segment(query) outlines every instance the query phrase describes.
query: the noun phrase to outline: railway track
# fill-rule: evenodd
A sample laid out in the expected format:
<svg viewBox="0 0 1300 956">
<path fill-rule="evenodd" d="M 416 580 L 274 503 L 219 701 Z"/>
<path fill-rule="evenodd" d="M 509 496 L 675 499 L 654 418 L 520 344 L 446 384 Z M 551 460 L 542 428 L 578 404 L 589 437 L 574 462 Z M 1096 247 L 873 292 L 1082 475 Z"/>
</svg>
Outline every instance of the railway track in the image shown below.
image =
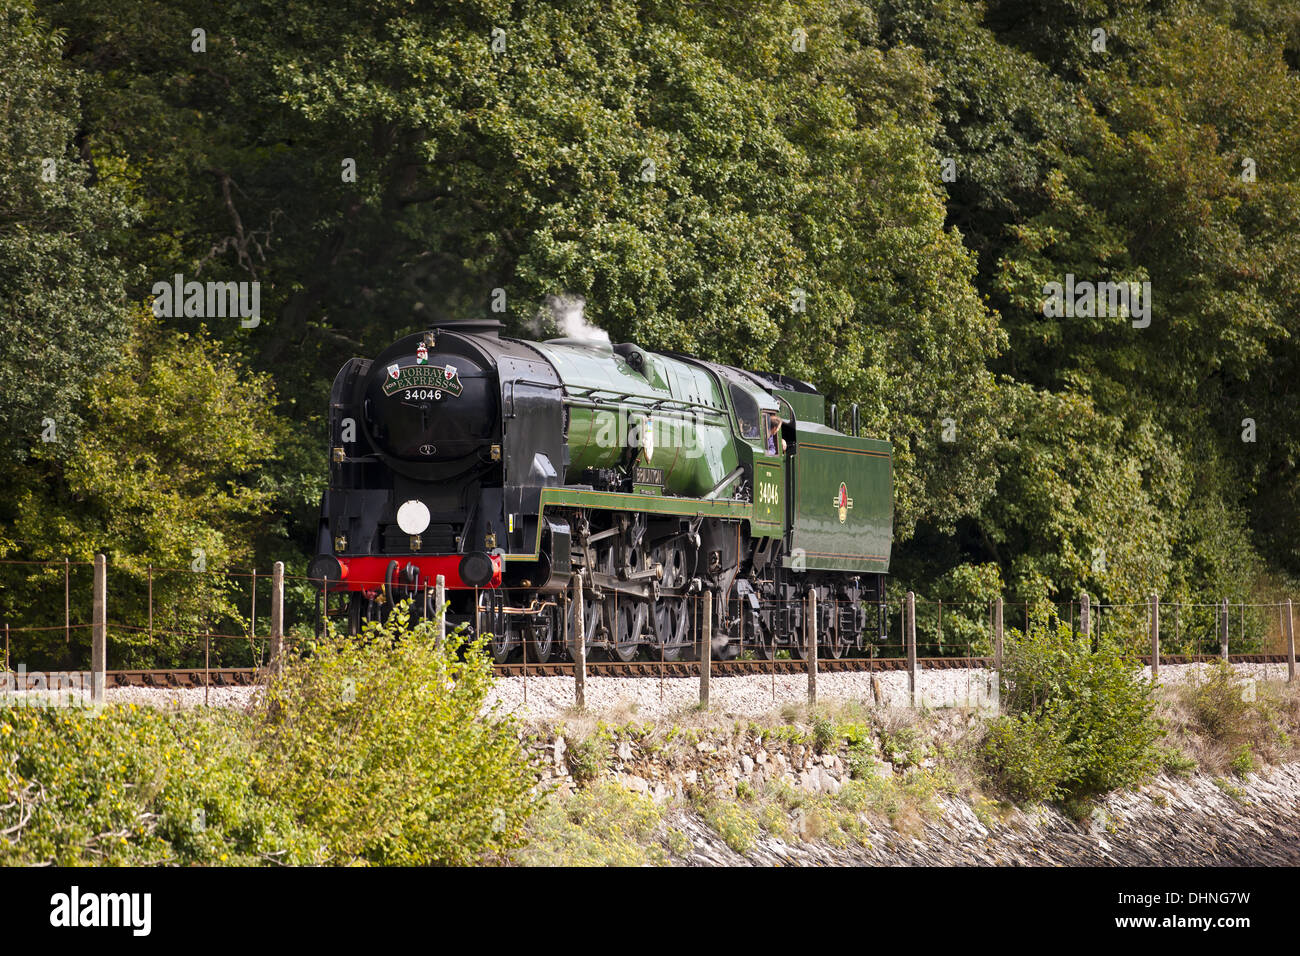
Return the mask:
<svg viewBox="0 0 1300 956">
<path fill-rule="evenodd" d="M 214 668 L 206 671 L 202 668 L 183 669 L 122 670 L 106 672 L 106 686 L 163 687 L 244 686 L 259 683 L 263 673 L 257 668 Z"/>
<path fill-rule="evenodd" d="M 165 689 L 247 686 L 261 682 L 265 672 L 257 668 L 182 668 L 112 670 L 106 672 L 106 687 L 139 687 Z M 587 674 L 593 677 L 646 678 L 667 677 L 699 677 L 700 665 L 697 661 L 662 662 L 656 661 L 588 661 Z M 801 675 L 806 673 L 806 662 L 799 660 L 733 660 L 712 662 L 711 673 L 716 676 L 767 675 Z M 906 658 L 844 658 L 818 660 L 819 673 L 856 672 L 881 672 L 907 670 Z M 536 676 L 573 676 L 573 662 L 526 663 L 517 661 L 493 665 L 495 675 L 505 677 Z M 925 670 L 978 668 L 992 668 L 992 657 L 918 658 L 918 667 Z M 22 690 L 50 689 L 48 676 L 34 673 L 0 675 L 0 685 Z M 1235 654 L 1228 657 L 1231 663 L 1286 663 L 1286 656 L 1279 654 Z M 1217 661 L 1219 655 L 1161 655 L 1161 666 Z M 88 686 L 90 672 L 79 672 Z M 1141 657 L 1143 664 L 1150 665 L 1150 655 Z"/>
<path fill-rule="evenodd" d="M 263 672 L 257 668 L 213 668 L 206 670 L 200 668 L 110 670 L 105 672 L 105 688 L 138 687 L 168 689 L 179 689 L 209 686 L 214 687 L 248 686 L 260 682 Z M 49 690 L 90 688 L 90 671 L 48 673 L 32 671 L 6 674 L 0 671 L 0 687 L 13 688 L 17 690 Z"/>
<path fill-rule="evenodd" d="M 594 677 L 698 677 L 701 665 L 696 661 L 661 662 L 657 661 L 588 661 L 587 674 Z M 780 660 L 736 660 L 711 662 L 711 674 L 718 676 L 733 676 L 759 674 L 798 675 L 807 674 L 807 664 L 802 659 Z M 818 673 L 899 671 L 908 669 L 906 658 L 834 658 L 818 660 Z M 519 661 L 493 665 L 497 676 L 565 676 L 574 674 L 573 662 L 524 663 Z M 917 658 L 918 668 L 925 670 L 991 668 L 994 663 L 993 657 L 943 657 L 939 658 Z M 1228 656 L 1231 663 L 1286 663 L 1285 654 L 1237 654 Z M 1161 666 L 1218 661 L 1219 655 L 1160 655 Z M 1146 665 L 1150 665 L 1150 654 L 1139 658 Z"/>
</svg>

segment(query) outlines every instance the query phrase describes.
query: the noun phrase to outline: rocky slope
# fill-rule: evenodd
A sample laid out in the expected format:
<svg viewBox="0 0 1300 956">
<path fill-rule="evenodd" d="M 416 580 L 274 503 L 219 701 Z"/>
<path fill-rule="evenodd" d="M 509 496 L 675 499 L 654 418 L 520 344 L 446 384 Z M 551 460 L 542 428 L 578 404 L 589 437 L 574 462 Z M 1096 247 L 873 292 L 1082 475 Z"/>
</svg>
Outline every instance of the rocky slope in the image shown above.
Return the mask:
<svg viewBox="0 0 1300 956">
<path fill-rule="evenodd" d="M 1287 765 L 1234 784 L 1237 793 L 1230 797 L 1209 777 L 1183 781 L 1162 778 L 1134 793 L 1115 794 L 1100 803 L 1091 818 L 1079 824 L 1051 808 L 1013 812 L 987 827 L 965 801 L 943 797 L 940 819 L 925 823 L 920 832 L 905 834 L 887 827 L 872 827 L 866 844 L 839 848 L 822 841 L 788 842 L 766 834 L 744 853 L 737 853 L 696 814 L 681 809 L 669 815 L 670 821 L 689 836 L 693 849 L 679 859 L 686 865 L 799 865 L 1232 866 L 1292 866 L 1300 864 L 1300 765 Z"/>
<path fill-rule="evenodd" d="M 1300 863 L 1300 764 L 1288 764 L 1239 778 L 1161 776 L 1139 790 L 1113 794 L 1096 804 L 1087 818 L 1079 822 L 1050 807 L 1017 808 L 998 804 L 945 782 L 931 742 L 917 743 L 904 752 L 878 754 L 873 744 L 851 748 L 839 741 L 826 753 L 809 740 L 783 738 L 778 730 L 737 729 L 688 732 L 668 742 L 615 730 L 572 748 L 562 734 L 543 737 L 536 745 L 543 762 L 541 786 L 563 796 L 600 778 L 643 796 L 661 807 L 665 826 L 678 832 L 673 861 L 686 865 L 1289 865 Z M 708 819 L 709 806 L 740 814 L 743 840 Z M 969 718 L 953 714 L 938 739 L 957 740 Z M 830 829 L 813 819 L 837 819 Z"/>
</svg>

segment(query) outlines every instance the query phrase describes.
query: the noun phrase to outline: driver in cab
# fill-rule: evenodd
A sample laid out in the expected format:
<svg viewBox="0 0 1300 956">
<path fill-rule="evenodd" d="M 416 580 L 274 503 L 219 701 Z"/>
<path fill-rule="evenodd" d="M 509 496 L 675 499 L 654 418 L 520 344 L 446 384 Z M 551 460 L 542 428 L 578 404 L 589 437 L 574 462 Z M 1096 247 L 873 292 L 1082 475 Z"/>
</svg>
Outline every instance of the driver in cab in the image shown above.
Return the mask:
<svg viewBox="0 0 1300 956">
<path fill-rule="evenodd" d="M 783 422 L 778 413 L 768 413 L 767 418 L 766 450 L 768 455 L 774 456 L 785 451 L 786 443 L 780 436 L 780 428 Z"/>
</svg>

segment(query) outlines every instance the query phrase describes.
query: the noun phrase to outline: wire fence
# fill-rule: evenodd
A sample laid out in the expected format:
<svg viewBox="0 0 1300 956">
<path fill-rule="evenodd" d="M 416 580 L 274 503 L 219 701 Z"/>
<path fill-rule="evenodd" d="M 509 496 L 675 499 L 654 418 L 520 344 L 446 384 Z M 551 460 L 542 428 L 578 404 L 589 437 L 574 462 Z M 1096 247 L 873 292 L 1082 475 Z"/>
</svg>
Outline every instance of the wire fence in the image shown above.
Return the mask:
<svg viewBox="0 0 1300 956">
<path fill-rule="evenodd" d="M 859 671 L 906 671 L 913 696 L 917 671 L 950 665 L 1000 664 L 1004 639 L 1053 622 L 1092 639 L 1117 642 L 1133 655 L 1152 659 L 1153 638 L 1160 643 L 1156 664 L 1229 654 L 1288 653 L 1288 674 L 1293 673 L 1294 647 L 1290 600 L 1266 602 L 1094 602 L 1087 596 L 1061 603 L 920 599 L 910 592 L 869 602 L 853 601 L 824 588 L 821 600 L 763 598 L 734 584 L 721 593 L 645 584 L 639 596 L 592 580 L 540 595 L 532 586 L 448 590 L 447 626 L 463 625 L 485 637 L 495 659 L 528 675 L 544 674 L 562 658 L 592 673 L 637 673 L 661 679 L 684 676 L 709 680 L 714 664 L 737 672 L 770 674 L 773 696 L 803 675 L 853 662 Z M 276 570 L 157 566 L 137 561 L 9 560 L 0 560 L 0 613 L 4 614 L 4 670 L 39 667 L 111 671 L 138 669 L 266 670 L 280 650 L 302 650 L 328 629 L 355 630 L 367 622 L 355 589 L 407 600 L 416 618 L 435 616 L 435 582 L 349 581 L 349 587 Z"/>
</svg>

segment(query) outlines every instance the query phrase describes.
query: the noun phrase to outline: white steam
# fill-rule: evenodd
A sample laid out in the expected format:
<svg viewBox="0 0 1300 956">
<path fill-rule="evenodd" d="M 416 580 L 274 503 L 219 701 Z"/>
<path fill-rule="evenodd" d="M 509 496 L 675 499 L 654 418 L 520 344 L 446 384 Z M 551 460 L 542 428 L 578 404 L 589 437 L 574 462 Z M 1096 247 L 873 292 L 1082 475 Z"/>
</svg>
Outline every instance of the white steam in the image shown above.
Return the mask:
<svg viewBox="0 0 1300 956">
<path fill-rule="evenodd" d="M 550 318 L 562 336 L 589 344 L 596 345 L 611 346 L 611 340 L 608 333 L 586 321 L 584 314 L 585 308 L 585 298 L 580 295 L 563 294 L 547 296 L 543 305 L 543 313 L 549 313 Z"/>
</svg>

